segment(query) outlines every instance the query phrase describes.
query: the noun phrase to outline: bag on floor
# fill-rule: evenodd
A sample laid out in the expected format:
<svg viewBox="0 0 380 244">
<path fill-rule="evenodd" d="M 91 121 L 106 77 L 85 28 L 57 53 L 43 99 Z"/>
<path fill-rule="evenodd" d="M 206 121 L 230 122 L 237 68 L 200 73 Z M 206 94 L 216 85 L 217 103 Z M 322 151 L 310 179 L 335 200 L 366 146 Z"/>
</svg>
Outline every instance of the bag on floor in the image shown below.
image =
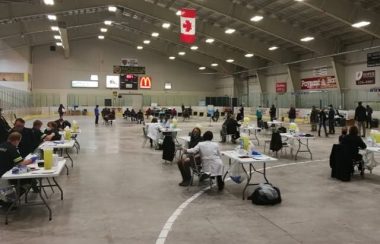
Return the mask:
<svg viewBox="0 0 380 244">
<path fill-rule="evenodd" d="M 16 191 L 14 186 L 3 186 L 5 187 L 0 187 L 0 201 L 2 202 L 6 202 L 6 203 L 10 202 L 14 202 L 16 198 Z"/>
<path fill-rule="evenodd" d="M 230 171 L 229 169 L 229 173 L 231 180 L 238 184 L 240 184 L 245 181 L 246 178 L 245 173 L 242 168 L 240 164 L 238 163 L 236 163 L 232 165 Z"/>
<path fill-rule="evenodd" d="M 281 194 L 279 188 L 275 187 L 270 184 L 260 184 L 258 188 L 256 188 L 254 192 L 252 194 L 247 200 L 251 200 L 253 204 L 260 205 L 273 205 L 278 204 L 282 202 Z"/>
</svg>

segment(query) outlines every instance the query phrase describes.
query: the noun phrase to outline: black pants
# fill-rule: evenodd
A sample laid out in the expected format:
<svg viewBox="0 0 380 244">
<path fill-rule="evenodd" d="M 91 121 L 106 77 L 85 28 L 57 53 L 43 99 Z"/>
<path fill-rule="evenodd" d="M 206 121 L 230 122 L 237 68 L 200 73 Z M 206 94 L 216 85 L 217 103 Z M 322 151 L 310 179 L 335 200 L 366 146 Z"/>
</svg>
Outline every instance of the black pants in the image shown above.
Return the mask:
<svg viewBox="0 0 380 244">
<path fill-rule="evenodd" d="M 368 117 L 367 119 L 366 128 L 372 128 L 371 125 L 372 117 Z"/>
<path fill-rule="evenodd" d="M 326 123 L 324 122 L 320 122 L 319 125 L 318 136 L 320 136 L 321 131 L 321 127 L 323 127 L 325 132 L 326 138 L 328 136 L 326 127 Z"/>
<path fill-rule="evenodd" d="M 329 134 L 335 134 L 335 123 L 334 119 L 330 119 L 332 120 L 329 120 Z"/>
<path fill-rule="evenodd" d="M 95 116 L 95 124 L 98 125 L 99 117 L 100 116 Z"/>
</svg>

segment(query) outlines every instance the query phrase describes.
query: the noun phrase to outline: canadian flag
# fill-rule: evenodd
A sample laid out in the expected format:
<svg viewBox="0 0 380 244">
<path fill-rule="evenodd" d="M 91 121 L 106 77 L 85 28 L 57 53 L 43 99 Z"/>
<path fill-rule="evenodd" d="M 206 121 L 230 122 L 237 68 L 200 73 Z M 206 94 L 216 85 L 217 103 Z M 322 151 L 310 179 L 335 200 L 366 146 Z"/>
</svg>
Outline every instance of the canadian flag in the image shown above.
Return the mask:
<svg viewBox="0 0 380 244">
<path fill-rule="evenodd" d="M 181 8 L 181 22 L 180 20 L 181 31 L 180 40 L 185 43 L 194 43 L 196 39 L 195 32 L 195 27 L 196 19 L 195 21 L 196 15 L 196 10 L 194 9 L 187 9 L 183 8 L 182 10 Z"/>
</svg>

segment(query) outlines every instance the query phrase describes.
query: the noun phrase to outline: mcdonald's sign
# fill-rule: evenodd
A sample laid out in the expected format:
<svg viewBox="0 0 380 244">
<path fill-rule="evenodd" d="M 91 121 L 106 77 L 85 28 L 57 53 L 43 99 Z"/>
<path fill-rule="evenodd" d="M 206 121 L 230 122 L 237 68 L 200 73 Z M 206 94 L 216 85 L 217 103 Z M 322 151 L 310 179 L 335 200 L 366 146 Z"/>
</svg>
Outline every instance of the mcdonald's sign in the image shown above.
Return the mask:
<svg viewBox="0 0 380 244">
<path fill-rule="evenodd" d="M 140 87 L 140 89 L 151 89 L 152 84 L 152 80 L 151 77 L 147 76 L 143 76 L 141 77 L 140 78 L 140 83 L 139 81 Z"/>
</svg>

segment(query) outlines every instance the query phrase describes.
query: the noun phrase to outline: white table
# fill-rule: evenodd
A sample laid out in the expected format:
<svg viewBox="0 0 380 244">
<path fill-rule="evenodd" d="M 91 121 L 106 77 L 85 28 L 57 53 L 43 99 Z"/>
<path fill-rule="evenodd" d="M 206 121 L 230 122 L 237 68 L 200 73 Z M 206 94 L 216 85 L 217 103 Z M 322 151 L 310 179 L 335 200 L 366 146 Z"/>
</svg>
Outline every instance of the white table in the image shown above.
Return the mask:
<svg viewBox="0 0 380 244">
<path fill-rule="evenodd" d="M 241 134 L 242 132 L 246 132 L 247 130 L 249 137 L 253 131 L 254 138 L 253 139 L 257 141 L 258 145 L 260 145 L 260 143 L 259 139 L 257 135 L 257 133 L 261 131 L 261 128 L 256 127 L 252 126 L 241 126 L 240 129 Z"/>
<path fill-rule="evenodd" d="M 296 153 L 294 155 L 294 159 L 297 160 L 298 153 L 306 152 L 310 154 L 310 158 L 312 161 L 312 153 L 309 147 L 309 140 L 313 140 L 316 138 L 313 136 L 308 137 L 301 134 L 282 133 L 280 135 L 283 137 L 287 138 L 290 142 L 291 150 L 293 150 L 294 142 L 295 140 L 298 141 L 298 145 Z M 304 147 L 304 149 L 300 149 L 303 147 Z"/>
<path fill-rule="evenodd" d="M 275 158 L 270 157 L 266 155 L 256 156 L 251 155 L 247 156 L 239 154 L 237 151 L 222 151 L 221 154 L 229 159 L 229 164 L 230 168 L 225 172 L 223 179 L 224 180 L 229 172 L 229 171 L 234 164 L 240 164 L 247 177 L 247 182 L 243 190 L 242 195 L 243 201 L 245 198 L 245 193 L 248 187 L 248 186 L 257 185 L 260 183 L 251 183 L 251 181 L 253 177 L 253 173 L 257 173 L 263 175 L 264 178 L 266 183 L 270 183 L 269 182 L 266 175 L 266 163 L 268 162 L 277 161 L 277 159 Z M 258 171 L 255 167 L 255 165 L 259 163 L 263 163 L 263 169 Z M 249 170 L 248 170 L 244 167 L 247 165 L 249 166 Z"/>
<path fill-rule="evenodd" d="M 65 158 L 67 158 L 71 161 L 71 165 L 73 168 L 74 164 L 73 160 L 69 153 L 69 149 L 73 148 L 75 144 L 75 140 L 70 140 L 68 141 L 47 141 L 43 143 L 38 147 L 41 149 L 42 149 L 46 147 L 56 149 L 60 151 L 60 155 Z M 68 176 L 69 172 L 67 165 L 66 167 Z M 65 151 L 66 156 L 63 156 L 63 154 Z"/>
<path fill-rule="evenodd" d="M 72 137 L 71 135 L 71 140 L 72 138 L 75 142 L 74 146 L 77 150 L 77 153 L 79 153 L 80 147 L 80 145 L 77 139 L 78 135 L 79 135 L 83 132 L 81 131 L 83 130 L 79 129 L 74 132 L 71 128 L 70 130 Z M 64 135 L 64 131 L 59 131 L 59 133 L 62 137 Z"/>
<path fill-rule="evenodd" d="M 282 121 L 278 121 L 274 120 L 275 121 L 268 121 L 267 123 L 270 128 L 272 125 L 275 125 L 276 128 L 277 126 L 281 127 L 283 123 Z"/>
<path fill-rule="evenodd" d="M 49 220 L 53 219 L 52 218 L 52 212 L 49 206 L 46 201 L 42 195 L 42 189 L 45 187 L 51 187 L 56 186 L 59 190 L 61 194 L 61 200 L 63 200 L 63 190 L 57 182 L 55 178 L 59 176 L 66 164 L 66 160 L 64 158 L 58 162 L 57 166 L 51 168 L 51 170 L 47 170 L 38 167 L 37 163 L 33 164 L 27 166 L 30 171 L 26 173 L 20 174 L 12 174 L 12 170 L 8 171 L 1 178 L 4 180 L 16 180 L 16 199 L 9 207 L 6 213 L 5 224 L 8 224 L 8 218 L 10 211 L 11 213 L 12 208 L 21 203 L 20 198 L 20 194 L 19 196 L 21 186 L 20 181 L 24 179 L 34 179 L 38 180 L 39 184 L 39 196 L 41 200 L 43 205 L 45 205 L 49 212 Z M 42 179 L 51 179 L 54 181 L 54 185 L 50 184 L 50 180 L 48 185 L 42 185 Z M 25 195 L 25 203 L 27 203 L 27 197 L 28 189 Z"/>
</svg>

